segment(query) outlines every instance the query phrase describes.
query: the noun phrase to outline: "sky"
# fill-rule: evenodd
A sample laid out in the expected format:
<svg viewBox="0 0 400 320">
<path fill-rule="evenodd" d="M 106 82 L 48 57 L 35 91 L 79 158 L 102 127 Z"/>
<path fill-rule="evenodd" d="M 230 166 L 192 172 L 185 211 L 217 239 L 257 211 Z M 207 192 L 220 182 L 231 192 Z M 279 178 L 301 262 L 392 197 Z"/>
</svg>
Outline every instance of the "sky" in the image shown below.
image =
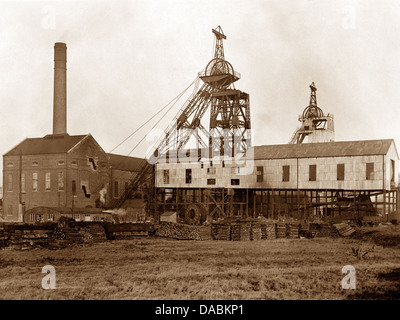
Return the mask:
<svg viewBox="0 0 400 320">
<path fill-rule="evenodd" d="M 235 84 L 235 88 L 250 94 L 251 118 L 255 145 L 288 143 L 293 133 L 299 125 L 298 117 L 309 104 L 310 84 L 315 81 L 318 105 L 324 112 L 335 115 L 335 141 L 381 139 L 394 139 L 400 150 L 400 0 L 295 0 L 176 0 L 76 1 L 0 1 L 0 154 L 4 154 L 26 138 L 42 137 L 52 132 L 54 42 L 67 43 L 67 131 L 70 135 L 91 133 L 106 152 L 145 157 L 151 142 L 146 140 L 136 148 L 137 143 L 146 136 L 159 118 L 156 118 L 115 149 L 123 141 L 187 87 L 213 57 L 214 36 L 211 29 L 220 25 L 227 38 L 224 42 L 225 57 L 242 76 Z M 156 126 L 160 131 L 165 129 L 185 102 L 184 96 Z"/>
</svg>

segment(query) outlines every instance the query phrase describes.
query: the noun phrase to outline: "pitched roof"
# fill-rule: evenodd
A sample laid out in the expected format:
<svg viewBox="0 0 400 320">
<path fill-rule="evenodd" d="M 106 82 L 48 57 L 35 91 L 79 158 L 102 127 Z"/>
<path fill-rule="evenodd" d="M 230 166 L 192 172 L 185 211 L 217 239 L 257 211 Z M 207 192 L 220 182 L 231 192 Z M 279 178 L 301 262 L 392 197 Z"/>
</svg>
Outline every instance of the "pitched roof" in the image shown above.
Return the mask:
<svg viewBox="0 0 400 320">
<path fill-rule="evenodd" d="M 328 157 L 355 156 L 378 155 L 385 155 L 394 141 L 393 139 L 384 139 L 382 140 L 372 140 L 350 141 L 331 142 L 319 143 L 292 144 L 278 145 L 266 145 L 254 147 L 254 159 L 274 159 L 297 158 L 307 158 Z"/>
<path fill-rule="evenodd" d="M 142 158 L 133 157 L 114 154 L 108 153 L 110 166 L 114 169 L 116 169 L 128 171 L 132 171 L 136 172 L 139 171 L 147 160 Z"/>
<path fill-rule="evenodd" d="M 20 154 L 25 155 L 45 154 L 49 154 L 66 153 L 73 147 L 88 135 L 77 135 L 71 136 L 67 134 L 59 134 L 53 135 L 49 134 L 44 137 L 40 138 L 28 138 L 23 141 L 4 155 L 5 156 L 15 156 Z"/>
</svg>

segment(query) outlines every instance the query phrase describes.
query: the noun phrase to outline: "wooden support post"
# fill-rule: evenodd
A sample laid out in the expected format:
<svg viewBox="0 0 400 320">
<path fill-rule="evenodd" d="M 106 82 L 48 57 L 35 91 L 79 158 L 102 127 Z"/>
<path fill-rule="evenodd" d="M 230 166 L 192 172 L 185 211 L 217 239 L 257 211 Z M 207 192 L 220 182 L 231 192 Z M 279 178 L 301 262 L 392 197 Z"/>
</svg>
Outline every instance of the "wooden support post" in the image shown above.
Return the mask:
<svg viewBox="0 0 400 320">
<path fill-rule="evenodd" d="M 328 215 L 328 192 L 325 188 L 325 206 L 324 204 L 325 210 L 325 214 Z M 332 212 L 330 213 L 333 218 L 333 213 Z"/>
<path fill-rule="evenodd" d="M 293 215 L 294 208 L 293 207 L 293 190 L 291 190 L 291 194 L 290 207 L 291 215 Z"/>
<path fill-rule="evenodd" d="M 263 215 L 263 196 L 264 192 L 265 191 L 261 190 L 260 201 L 261 201 L 260 204 L 260 210 L 262 217 Z"/>
<path fill-rule="evenodd" d="M 256 218 L 256 192 L 254 189 L 252 193 L 253 195 L 253 212 L 252 217 L 255 218 Z"/>
<path fill-rule="evenodd" d="M 246 217 L 247 217 L 249 216 L 248 211 L 249 207 L 248 209 L 249 199 L 249 191 L 247 187 L 246 189 Z"/>
<path fill-rule="evenodd" d="M 275 210 L 274 205 L 275 199 L 274 195 L 274 191 L 272 188 L 271 193 L 272 198 L 271 201 L 271 218 L 274 218 L 274 210 L 275 212 L 274 208 Z"/>
</svg>

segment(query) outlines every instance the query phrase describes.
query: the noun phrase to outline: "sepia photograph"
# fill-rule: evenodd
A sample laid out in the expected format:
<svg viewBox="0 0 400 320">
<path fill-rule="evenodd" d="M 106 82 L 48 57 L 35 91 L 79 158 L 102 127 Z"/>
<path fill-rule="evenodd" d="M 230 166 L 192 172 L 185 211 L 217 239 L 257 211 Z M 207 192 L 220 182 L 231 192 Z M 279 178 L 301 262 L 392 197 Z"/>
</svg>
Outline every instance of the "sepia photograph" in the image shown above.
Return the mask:
<svg viewBox="0 0 400 320">
<path fill-rule="evenodd" d="M 253 319 L 256 308 L 269 301 L 374 300 L 400 300 L 400 0 L 351 0 L 51 0 L 0 0 L 0 207 L 0 300 L 129 300 L 149 318 L 205 318 L 214 316 Z"/>
</svg>

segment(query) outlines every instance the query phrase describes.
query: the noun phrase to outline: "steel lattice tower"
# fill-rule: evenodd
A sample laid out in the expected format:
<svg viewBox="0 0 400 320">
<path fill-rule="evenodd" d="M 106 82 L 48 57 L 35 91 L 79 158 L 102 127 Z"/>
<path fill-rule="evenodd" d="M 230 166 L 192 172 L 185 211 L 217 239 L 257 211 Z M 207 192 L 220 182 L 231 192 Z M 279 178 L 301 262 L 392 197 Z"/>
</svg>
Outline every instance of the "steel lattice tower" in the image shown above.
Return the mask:
<svg viewBox="0 0 400 320">
<path fill-rule="evenodd" d="M 213 88 L 211 96 L 210 124 L 209 126 L 210 132 L 209 143 L 210 157 L 217 155 L 223 155 L 234 156 L 238 153 L 245 153 L 247 149 L 251 146 L 250 132 L 248 131 L 251 127 L 250 115 L 249 94 L 235 89 L 233 83 L 240 79 L 240 74 L 234 70 L 231 64 L 224 59 L 223 40 L 227 38 L 223 33 L 222 29 L 219 25 L 217 28 L 212 30 L 216 37 L 215 52 L 214 57 L 208 64 L 205 69 L 204 73 L 200 74 L 200 78 L 207 84 Z"/>
<path fill-rule="evenodd" d="M 226 38 L 220 26 L 212 30 L 215 38 L 214 56 L 203 71 L 199 73 L 199 78 L 204 82 L 200 89 L 189 98 L 159 140 L 154 151 L 148 158 L 150 163 L 156 163 L 162 156 L 168 160 L 176 157 L 187 145 L 191 137 L 195 138 L 198 151 L 208 149 L 208 154 L 202 155 L 211 158 L 218 155 L 225 155 L 234 156 L 239 153 L 244 153 L 251 146 L 250 131 L 250 114 L 249 95 L 234 88 L 233 83 L 240 79 L 240 74 L 234 70 L 231 64 L 225 60 L 223 42 Z M 202 121 L 209 106 L 210 110 L 209 129 L 206 129 L 206 124 Z"/>
</svg>

